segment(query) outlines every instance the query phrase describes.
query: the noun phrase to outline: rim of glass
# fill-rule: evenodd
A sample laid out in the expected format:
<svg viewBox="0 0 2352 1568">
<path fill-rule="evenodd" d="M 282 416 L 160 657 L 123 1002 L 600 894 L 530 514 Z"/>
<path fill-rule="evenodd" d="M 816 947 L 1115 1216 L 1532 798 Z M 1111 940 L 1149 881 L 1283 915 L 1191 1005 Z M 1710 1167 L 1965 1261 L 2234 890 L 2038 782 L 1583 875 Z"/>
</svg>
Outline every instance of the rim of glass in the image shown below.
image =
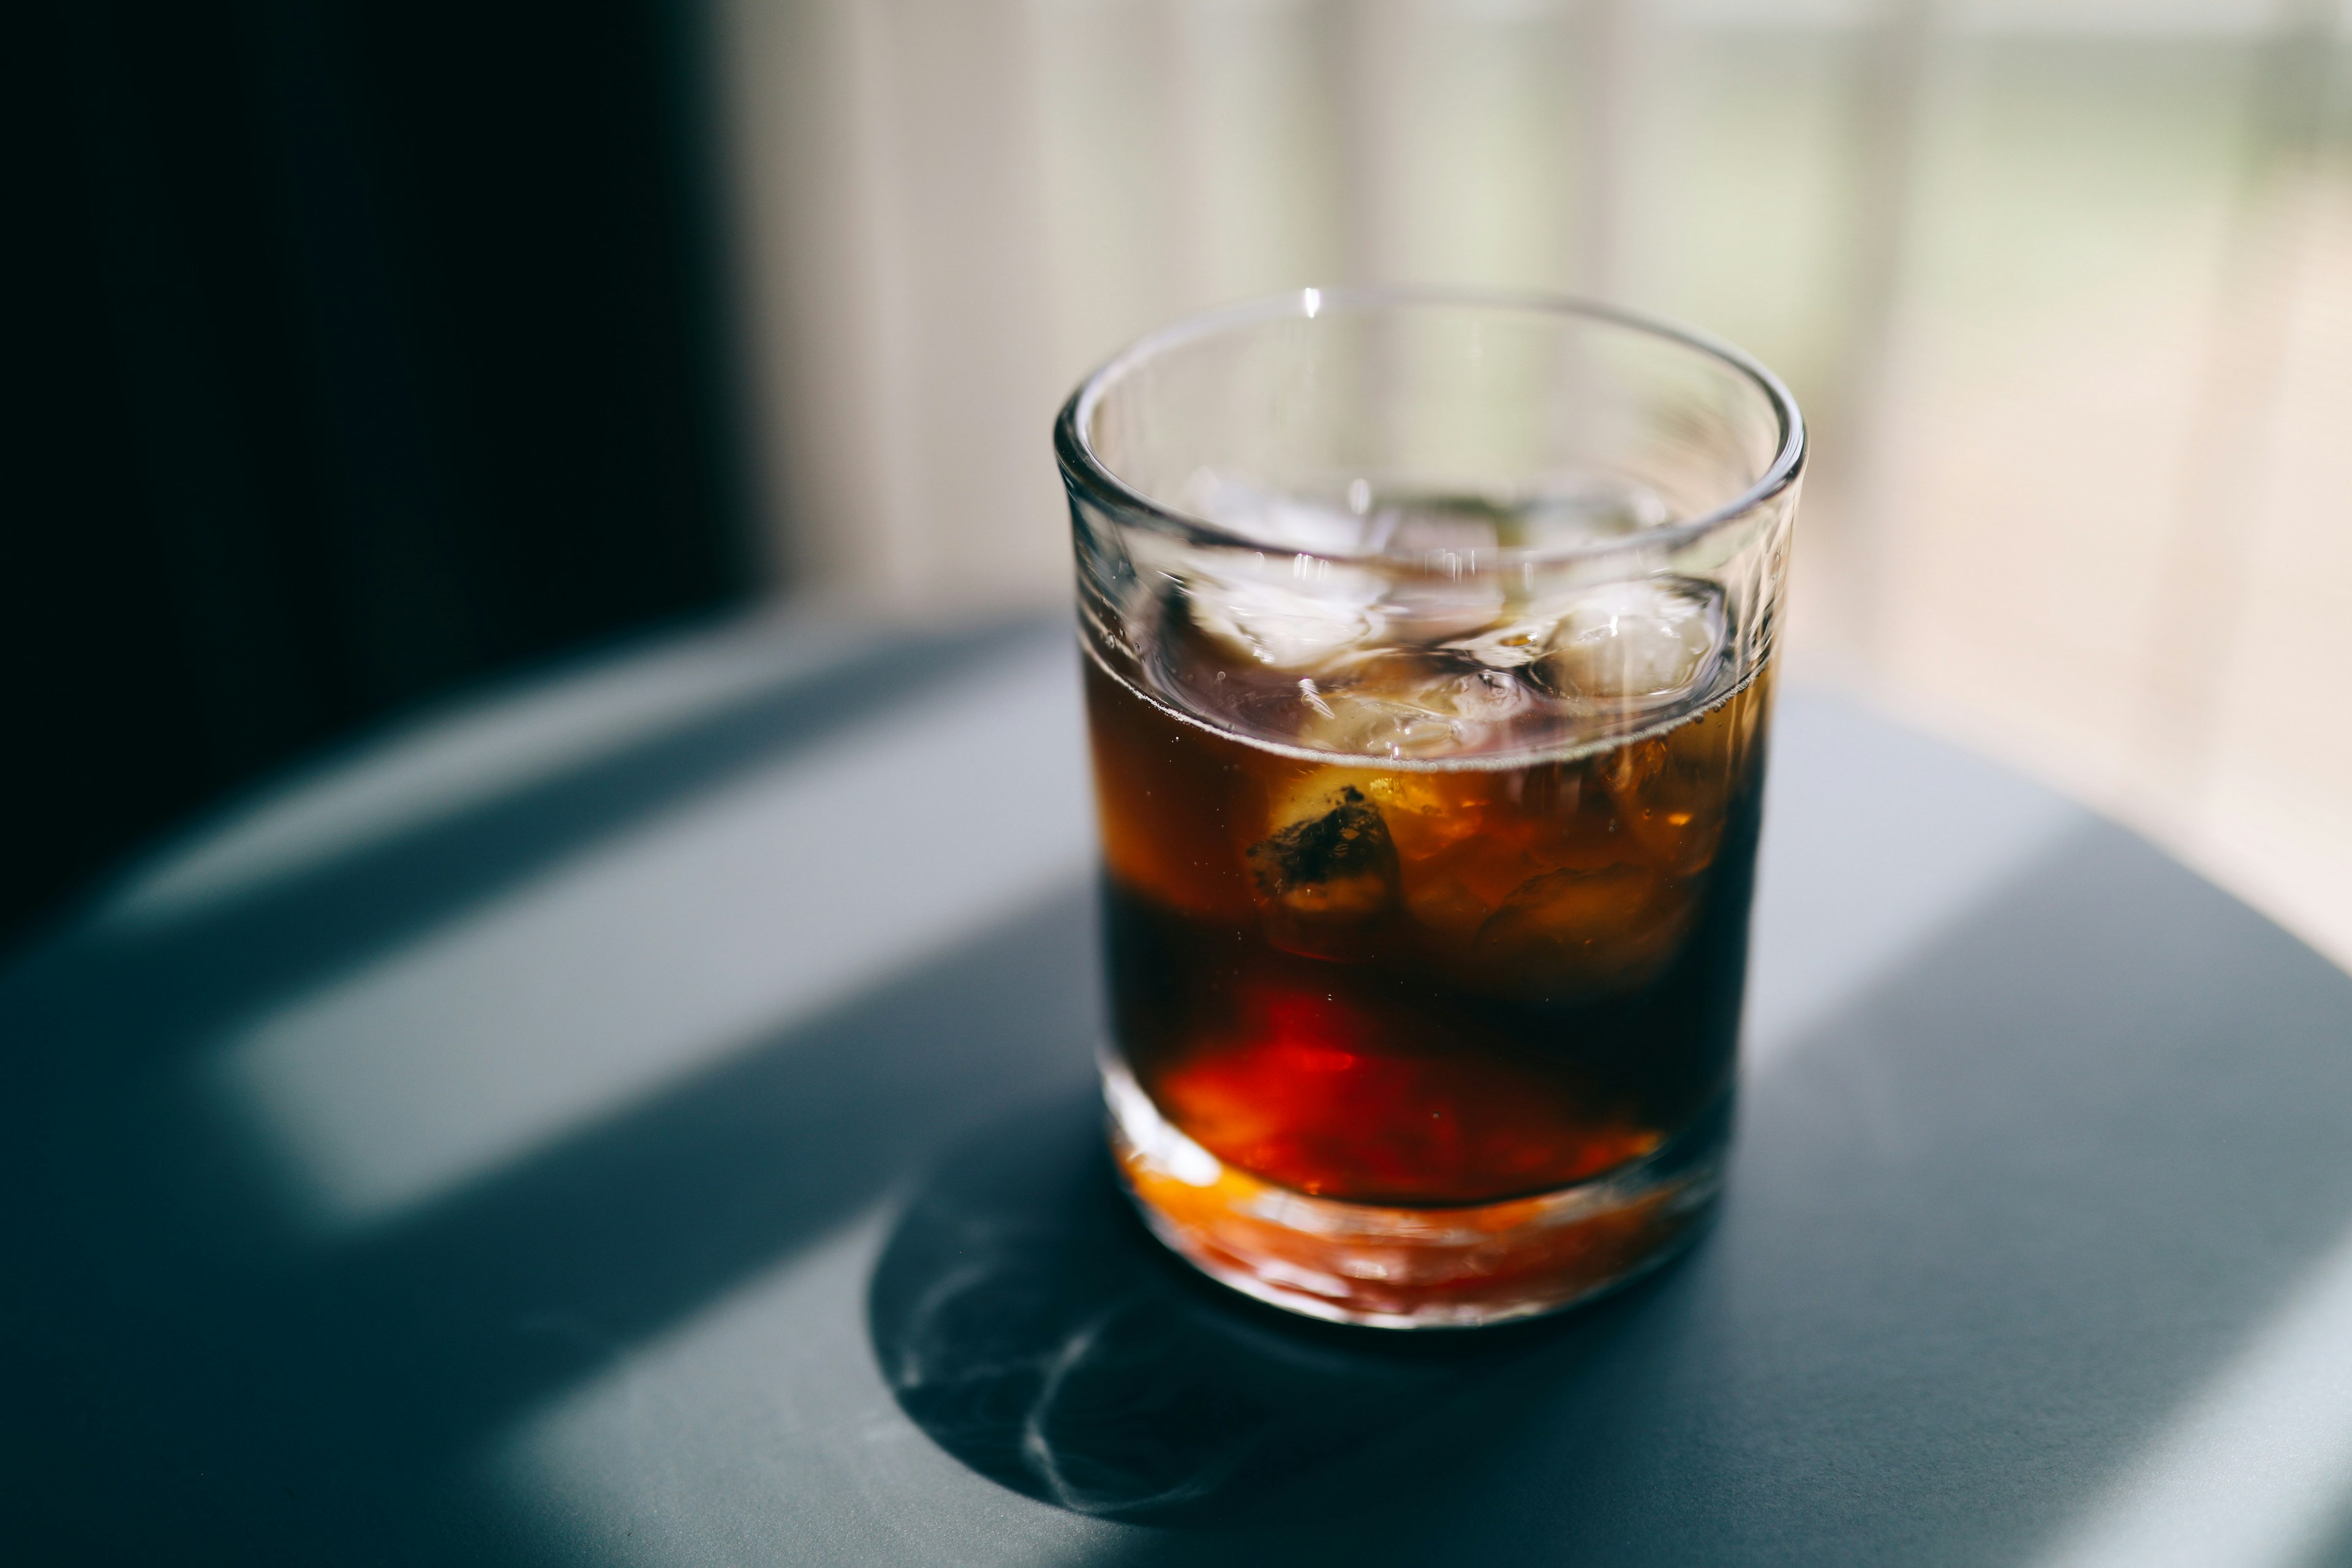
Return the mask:
<svg viewBox="0 0 2352 1568">
<path fill-rule="evenodd" d="M 1054 426 L 1056 456 L 1067 483 L 1095 498 L 1202 543 L 1264 550 L 1265 542 L 1154 500 L 1121 479 L 1094 450 L 1090 429 L 1095 408 L 1120 380 L 1147 360 L 1188 342 L 1235 328 L 1341 311 L 1361 313 L 1397 307 L 1464 307 L 1578 318 L 1607 323 L 1691 348 L 1730 368 L 1763 393 L 1779 423 L 1781 443 L 1761 476 L 1733 499 L 1701 514 L 1601 541 L 1545 547 L 1498 547 L 1472 569 L 1487 570 L 1677 549 L 1748 513 L 1790 487 L 1801 472 L 1808 447 L 1803 417 L 1786 384 L 1758 360 L 1728 342 L 1679 323 L 1574 296 L 1537 291 L 1423 286 L 1305 288 L 1187 317 L 1133 342 L 1086 377 L 1062 407 Z M 1408 565 L 1414 558 L 1379 551 L 1307 550 L 1291 552 L 1338 560 L 1384 561 Z"/>
</svg>

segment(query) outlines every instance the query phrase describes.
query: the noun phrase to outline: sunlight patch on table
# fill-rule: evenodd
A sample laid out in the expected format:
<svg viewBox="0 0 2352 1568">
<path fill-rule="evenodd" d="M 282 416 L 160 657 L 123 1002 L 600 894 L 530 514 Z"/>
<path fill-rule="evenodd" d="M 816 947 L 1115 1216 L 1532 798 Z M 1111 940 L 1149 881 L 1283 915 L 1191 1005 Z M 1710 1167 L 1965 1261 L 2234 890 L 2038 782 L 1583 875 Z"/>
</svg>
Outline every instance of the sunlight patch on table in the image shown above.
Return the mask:
<svg viewBox="0 0 2352 1568">
<path fill-rule="evenodd" d="M 822 1012 L 1067 883 L 1091 862 L 1093 837 L 1071 649 L 1058 639 L 1002 657 L 570 859 L 359 971 L 241 1028 L 211 1067 L 216 1085 L 281 1163 L 300 1214 L 324 1228 L 373 1223 L 454 1191 L 671 1080 Z"/>
<path fill-rule="evenodd" d="M 1751 1068 L 1776 1058 L 2044 857 L 2064 837 L 2092 825 L 2091 814 L 2047 790 L 1953 747 L 1872 719 L 1850 701 L 1798 689 L 1777 704 L 1759 863 L 1745 1047 Z"/>
<path fill-rule="evenodd" d="M 2196 1394 L 2125 1470 L 2107 1495 L 2041 1560 L 2042 1568 L 2297 1568 L 2317 1561 L 2352 1506 L 2352 1233 L 2347 1233 L 2303 1281 L 2284 1309 L 2261 1327 L 2242 1350 Z"/>
</svg>

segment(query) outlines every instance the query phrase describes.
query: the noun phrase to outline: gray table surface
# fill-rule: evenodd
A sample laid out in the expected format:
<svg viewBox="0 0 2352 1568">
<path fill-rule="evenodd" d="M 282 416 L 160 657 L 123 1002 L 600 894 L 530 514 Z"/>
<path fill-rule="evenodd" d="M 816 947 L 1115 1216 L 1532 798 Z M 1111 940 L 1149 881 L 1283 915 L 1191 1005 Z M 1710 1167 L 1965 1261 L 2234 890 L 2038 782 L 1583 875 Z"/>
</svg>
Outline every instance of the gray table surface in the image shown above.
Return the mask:
<svg viewBox="0 0 2352 1568">
<path fill-rule="evenodd" d="M 423 721 L 268 791 L 149 860 L 0 975 L 0 1140 L 8 1266 L 0 1290 L 0 1553 L 25 1562 L 1119 1564 L 1297 1563 L 2280 1564 L 2352 1559 L 2352 979 L 2142 842 L 2010 774 L 1801 688 L 1783 698 L 1775 743 L 1738 1152 L 1722 1220 L 1685 1261 L 1612 1303 L 1542 1326 L 1481 1335 L 1393 1336 L 1294 1324 L 1192 1279 L 1141 1239 L 1107 1189 L 1091 1100 L 1090 843 L 1071 642 L 1058 626 L 942 631 L 887 645 L 808 622 L 731 626 L 634 650 Z"/>
</svg>

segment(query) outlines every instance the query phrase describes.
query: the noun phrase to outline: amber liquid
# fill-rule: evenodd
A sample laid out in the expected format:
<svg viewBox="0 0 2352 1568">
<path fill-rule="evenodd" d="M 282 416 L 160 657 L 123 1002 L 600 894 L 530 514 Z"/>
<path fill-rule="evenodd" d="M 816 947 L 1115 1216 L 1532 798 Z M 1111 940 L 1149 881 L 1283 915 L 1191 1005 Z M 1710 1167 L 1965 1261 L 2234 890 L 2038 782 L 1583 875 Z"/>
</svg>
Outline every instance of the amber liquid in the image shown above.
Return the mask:
<svg viewBox="0 0 2352 1568">
<path fill-rule="evenodd" d="M 1408 762 L 1327 754 L 1248 737 L 1145 676 L 1115 676 L 1097 654 L 1085 672 L 1106 857 L 1107 947 L 1116 1051 L 1162 1118 L 1229 1166 L 1299 1194 L 1412 1209 L 1475 1205 L 1553 1192 L 1641 1162 L 1726 1105 L 1732 1079 L 1762 780 L 1768 681 L 1761 674 L 1688 716 L 1613 745 Z"/>
</svg>

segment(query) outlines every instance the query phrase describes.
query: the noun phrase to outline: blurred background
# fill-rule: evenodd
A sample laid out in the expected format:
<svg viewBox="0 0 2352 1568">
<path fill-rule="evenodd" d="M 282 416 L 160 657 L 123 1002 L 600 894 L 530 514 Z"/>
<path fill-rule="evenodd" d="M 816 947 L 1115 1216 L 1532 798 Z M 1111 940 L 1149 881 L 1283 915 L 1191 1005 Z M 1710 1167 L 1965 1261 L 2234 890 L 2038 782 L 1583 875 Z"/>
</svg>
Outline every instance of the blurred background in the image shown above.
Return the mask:
<svg viewBox="0 0 2352 1568">
<path fill-rule="evenodd" d="M 1790 379 L 1816 428 L 1794 584 L 1793 663 L 2020 765 L 2140 827 L 2336 958 L 2352 960 L 2352 6 L 2340 0 L 588 0 L 572 5 L 249 1 L 194 15 L 132 0 L 97 0 L 14 21 L 27 227 L 0 321 L 0 455 L 10 477 L 0 622 L 10 664 L 7 925 L 22 931 L 132 847 L 251 777 L 467 683 L 765 598 L 874 614 L 995 614 L 1062 602 L 1068 545 L 1046 429 L 1071 384 L 1129 337 L 1196 308 L 1307 283 L 1419 279 L 1569 289 L 1677 317 L 1747 346 Z"/>
</svg>

